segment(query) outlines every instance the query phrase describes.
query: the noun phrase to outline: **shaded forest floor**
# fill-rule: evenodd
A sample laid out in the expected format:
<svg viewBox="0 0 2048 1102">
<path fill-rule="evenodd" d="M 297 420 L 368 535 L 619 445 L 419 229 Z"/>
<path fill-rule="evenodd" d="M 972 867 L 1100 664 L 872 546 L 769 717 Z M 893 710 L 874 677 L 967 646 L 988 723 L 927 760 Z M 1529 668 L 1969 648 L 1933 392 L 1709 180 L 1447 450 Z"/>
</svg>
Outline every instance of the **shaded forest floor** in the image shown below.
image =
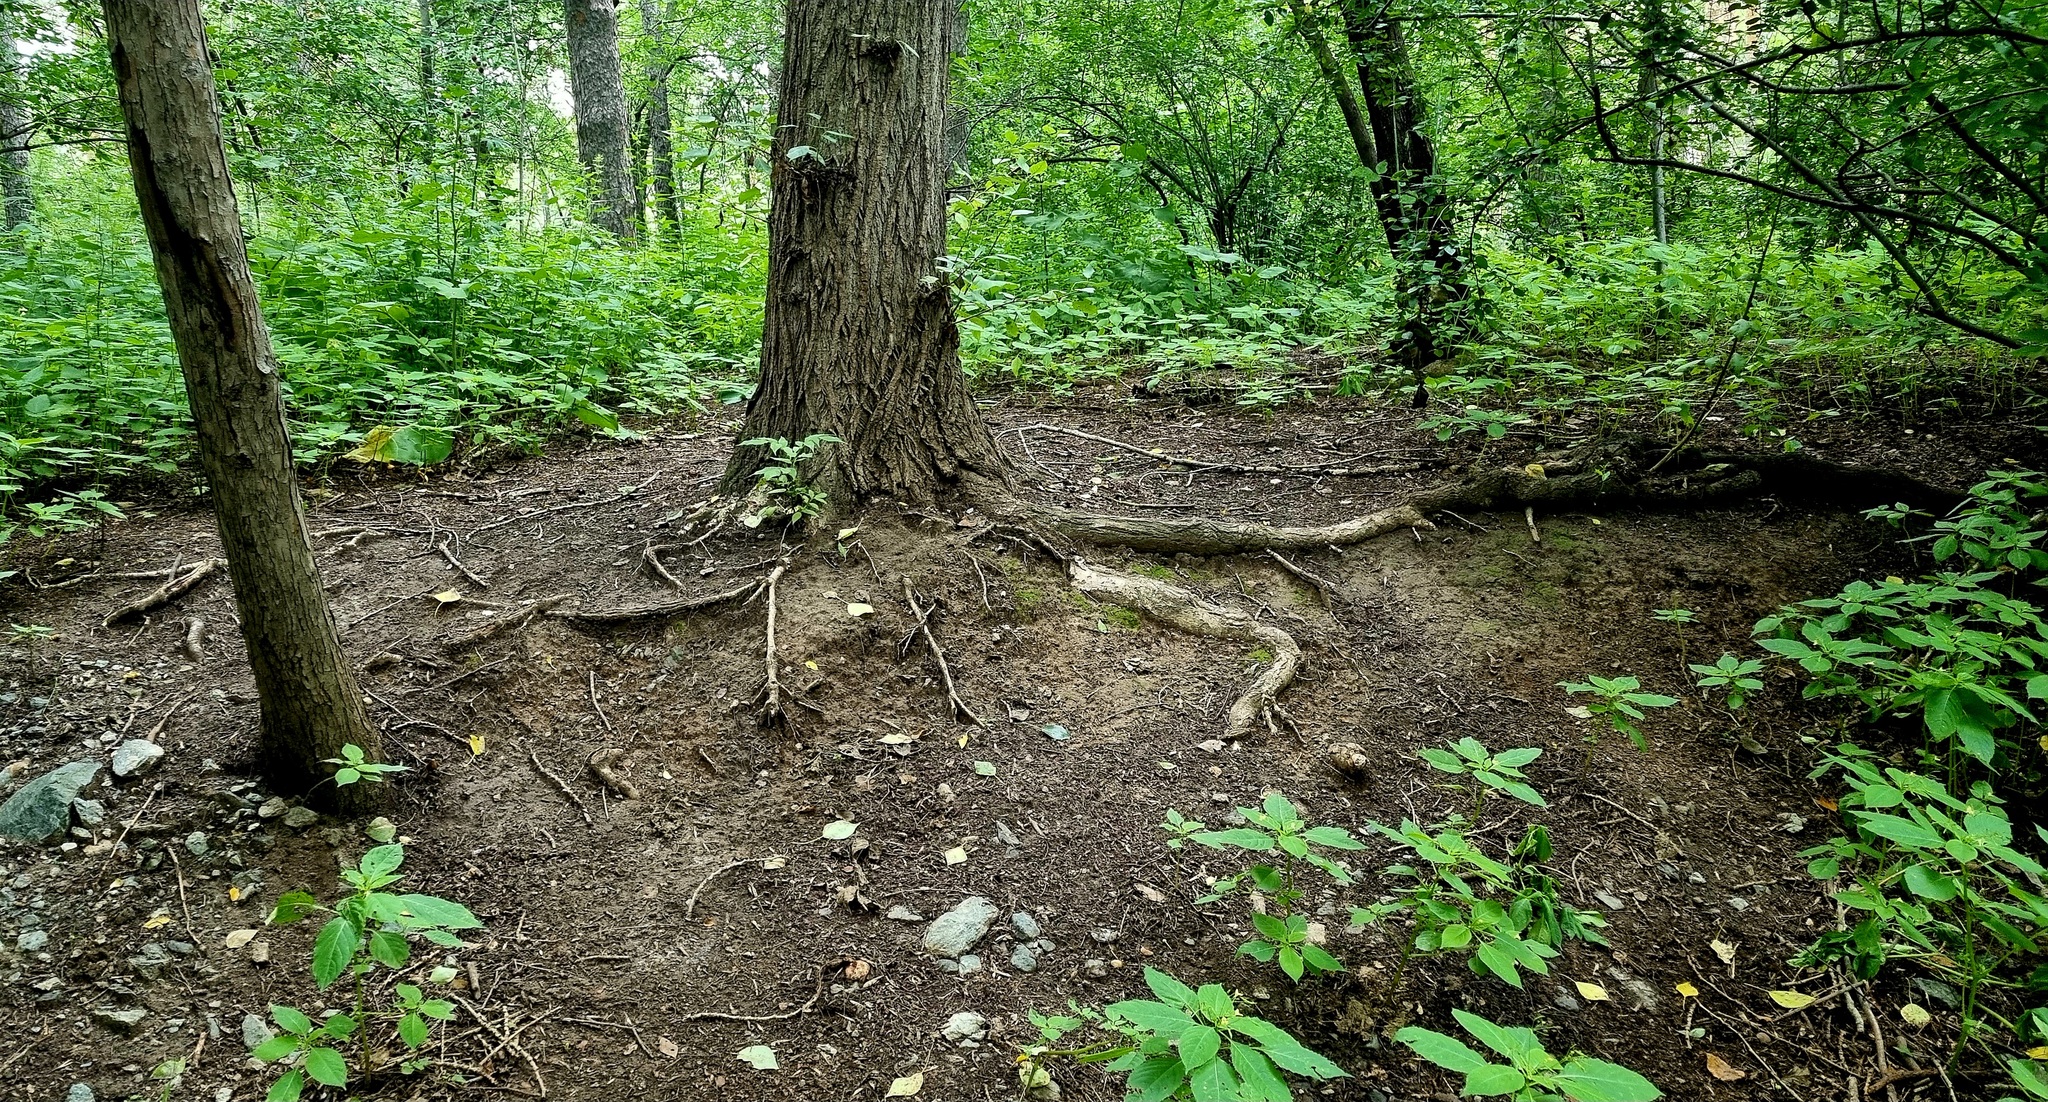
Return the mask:
<svg viewBox="0 0 2048 1102">
<path fill-rule="evenodd" d="M 1783 963 L 1836 917 L 1795 854 L 1833 831 L 1808 767 L 1841 728 L 1797 703 L 1797 683 L 1776 677 L 1741 724 L 1697 698 L 1682 663 L 1747 650 L 1750 624 L 1782 603 L 1830 592 L 1851 578 L 1912 570 L 1894 534 L 1857 516 L 1760 500 L 1711 513 L 1538 516 L 1539 545 L 1519 515 L 1479 515 L 1291 561 L 1335 583 L 1328 599 L 1270 558 L 1103 555 L 1106 562 L 1177 580 L 1287 626 L 1308 656 L 1284 702 L 1302 733 L 1217 744 L 1223 714 L 1262 656 L 1089 602 L 1039 550 L 958 511 L 871 509 L 841 542 L 814 542 L 780 583 L 777 636 L 796 729 L 763 732 L 753 700 L 764 673 L 762 603 L 602 627 L 546 618 L 473 647 L 446 647 L 521 601 L 567 594 L 563 608 L 617 608 L 678 597 L 641 563 L 722 470 L 730 424 L 653 429 L 643 442 L 566 445 L 548 457 L 420 478 L 338 474 L 312 493 L 314 541 L 391 759 L 408 764 L 389 814 L 407 840 L 407 887 L 468 903 L 487 925 L 472 946 L 448 953 L 463 1006 L 434 1051 L 470 1082 L 388 1082 L 377 1097 L 878 1099 L 898 1077 L 922 1073 L 924 1100 L 1015 1098 L 1015 1047 L 1033 1039 L 1023 1013 L 1134 996 L 1147 963 L 1192 982 L 1219 981 L 1349 1071 L 1320 1096 L 1366 1100 L 1445 1098 L 1455 1084 L 1388 1039 L 1400 1024 L 1446 1025 L 1458 1005 L 1640 1070 L 1676 1099 L 1848 1099 L 1874 1072 L 1872 1041 L 1837 1004 L 1787 1014 L 1765 992 L 1822 988 Z M 215 579 L 143 622 L 101 628 L 101 617 L 155 583 L 85 575 L 164 568 L 218 553 L 208 515 L 171 506 L 51 548 L 18 549 L 5 615 L 55 636 L 15 642 L 0 665 L 0 757 L 35 775 L 153 731 L 168 755 L 151 773 L 93 787 L 106 821 L 59 845 L 0 848 L 0 1094 L 44 1102 L 83 1082 L 104 1099 L 157 1094 L 146 1076 L 164 1058 L 189 1059 L 172 1099 L 255 1100 L 270 1082 L 245 1056 L 244 1017 L 274 1002 L 341 1007 L 307 973 L 312 927 L 262 928 L 281 891 L 334 892 L 334 867 L 367 846 L 359 824 L 284 816 L 246 771 L 257 715 L 226 581 Z M 1413 753 L 1464 736 L 1546 751 L 1529 772 L 1552 806 L 1490 805 L 1479 837 L 1504 849 L 1535 820 L 1549 825 L 1566 900 L 1606 915 L 1611 949 L 1576 943 L 1522 991 L 1468 973 L 1462 957 L 1420 958 L 1393 987 L 1397 949 L 1382 930 L 1346 931 L 1348 906 L 1378 897 L 1386 848 L 1356 854 L 1357 888 L 1311 896 L 1348 973 L 1300 985 L 1231 951 L 1246 934 L 1243 903 L 1193 904 L 1233 863 L 1209 850 L 1168 851 L 1156 826 L 1169 808 L 1214 824 L 1277 789 L 1319 824 L 1432 821 L 1469 804 Z M 1100 509 L 1306 523 L 1358 514 L 1464 470 L 1475 447 L 1434 441 L 1405 409 L 1340 399 L 1263 416 L 1104 389 L 1045 403 L 1011 397 L 989 407 L 1027 496 Z M 2031 430 L 1974 424 L 1968 439 L 1844 421 L 1806 444 L 1825 458 L 1896 466 L 1934 482 L 1963 486 L 2000 461 L 2040 462 Z M 1649 722 L 1649 754 L 1610 733 L 1591 748 L 1557 681 L 1626 673 L 1684 701 Z M 688 594 L 717 592 L 764 573 L 779 549 L 769 537 L 716 539 L 663 559 Z M 1040 424 L 1246 465 L 1415 462 L 1417 470 L 1365 477 L 1192 473 Z M 919 945 L 929 920 L 976 894 L 1002 909 L 973 974 L 945 972 Z M 944 606 L 935 628 L 981 729 L 955 722 L 903 595 L 903 577 Z M 1101 1072 L 1065 1067 L 1057 1078 L 1069 1100 L 1121 1097 Z M 609 747 L 639 798 L 607 792 L 584 762 Z M 1329 768 L 1328 743 L 1365 747 L 1363 781 Z M 1526 463 L 1538 442 L 1511 435 L 1485 461 Z M 192 616 L 213 629 L 196 664 L 179 653 Z M 1040 927 L 1033 970 L 1021 958 L 1015 911 Z M 987 1018 L 982 1038 L 943 1035 L 961 1010 Z M 1906 1001 L 1907 968 L 1879 983 L 1880 1007 Z M 757 1072 L 734 1054 L 770 1045 L 781 1067 Z M 1898 1085 L 1906 1097 L 1945 1097 L 1931 1077 Z M 836 819 L 858 823 L 857 843 L 820 838 Z M 1710 1052 L 1744 1077 L 1723 1083 L 1706 1072 Z M 1682 635 L 1652 611 L 1693 609 Z M 683 1020 L 705 1010 L 773 1021 Z"/>
</svg>

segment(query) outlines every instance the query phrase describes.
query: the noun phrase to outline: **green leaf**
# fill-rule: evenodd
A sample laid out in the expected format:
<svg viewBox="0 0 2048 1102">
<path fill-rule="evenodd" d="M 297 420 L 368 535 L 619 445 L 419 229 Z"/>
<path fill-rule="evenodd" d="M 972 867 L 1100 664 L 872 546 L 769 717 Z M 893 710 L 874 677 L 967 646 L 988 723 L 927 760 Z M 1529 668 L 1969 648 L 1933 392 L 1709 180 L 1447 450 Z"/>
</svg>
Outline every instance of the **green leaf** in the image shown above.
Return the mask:
<svg viewBox="0 0 2048 1102">
<path fill-rule="evenodd" d="M 1205 984 L 1196 992 L 1194 1006 L 1204 1017 L 1213 1022 L 1221 1020 L 1230 1014 L 1233 1008 L 1231 999 L 1221 984 Z"/>
<path fill-rule="evenodd" d="M 1227 846 L 1258 852 L 1270 851 L 1274 845 L 1274 839 L 1266 833 L 1250 828 L 1237 828 L 1221 831 L 1207 831 L 1195 833 L 1189 836 L 1193 841 L 1210 848 L 1221 849 Z"/>
<path fill-rule="evenodd" d="M 1339 850 L 1361 850 L 1365 848 L 1363 843 L 1354 838 L 1347 829 L 1330 826 L 1319 826 L 1308 829 L 1303 835 L 1308 841 L 1317 845 Z"/>
<path fill-rule="evenodd" d="M 266 1102 L 297 1102 L 303 1093 L 304 1073 L 300 1070 L 294 1069 L 287 1072 L 272 1085 L 266 1096 Z"/>
<path fill-rule="evenodd" d="M 372 958 L 390 968 L 401 969 L 405 967 L 410 958 L 410 946 L 404 936 L 395 932 L 380 931 L 370 935 L 369 951 Z"/>
<path fill-rule="evenodd" d="M 1556 1078 L 1557 1088 L 1576 1102 L 1651 1102 L 1662 1097 L 1662 1093 L 1643 1076 L 1625 1067 L 1605 1061 L 1583 1056 L 1575 1056 L 1565 1061 Z"/>
<path fill-rule="evenodd" d="M 317 899 L 308 893 L 301 891 L 291 891 L 280 896 L 267 921 L 270 925 L 283 925 L 298 921 L 311 909 L 319 907 Z"/>
<path fill-rule="evenodd" d="M 1509 768 L 1518 768 L 1534 761 L 1544 753 L 1541 748 L 1529 747 L 1509 749 L 1498 754 L 1494 759 L 1497 765 Z"/>
<path fill-rule="evenodd" d="M 1166 1003 L 1176 1007 L 1189 1008 L 1195 1006 L 1196 992 L 1167 973 L 1150 966 L 1145 966 L 1144 977 L 1146 984 L 1155 995 Z"/>
<path fill-rule="evenodd" d="M 1283 972 L 1292 980 L 1298 982 L 1302 977 L 1304 970 L 1304 964 L 1300 954 L 1293 946 L 1282 945 L 1278 951 L 1278 962 Z"/>
<path fill-rule="evenodd" d="M 354 957 L 361 941 L 361 932 L 354 922 L 342 915 L 335 915 L 321 930 L 316 938 L 312 962 L 312 972 L 318 987 L 324 989 L 333 983 L 346 969 Z"/>
<path fill-rule="evenodd" d="M 429 895 L 409 894 L 397 897 L 399 906 L 414 925 L 445 927 L 449 929 L 468 929 L 481 928 L 482 924 L 464 905 Z"/>
<path fill-rule="evenodd" d="M 1523 1074 L 1512 1067 L 1501 1065 L 1487 1064 L 1468 1073 L 1461 1094 L 1471 1097 L 1482 1097 L 1512 1094 L 1523 1089 L 1527 1082 Z"/>
<path fill-rule="evenodd" d="M 1395 1039 L 1411 1048 L 1421 1057 L 1437 1065 L 1456 1072 L 1470 1073 L 1488 1065 L 1485 1057 L 1462 1042 L 1447 1035 L 1420 1027 L 1406 1027 L 1398 1032 Z"/>
<path fill-rule="evenodd" d="M 298 1037 L 288 1035 L 274 1037 L 260 1044 L 251 1051 L 251 1057 L 267 1063 L 282 1059 L 297 1050 L 299 1043 Z"/>
<path fill-rule="evenodd" d="M 1198 1069 L 1215 1058 L 1221 1047 L 1221 1036 L 1216 1029 L 1205 1025 L 1196 1025 L 1181 1033 L 1177 1043 L 1181 1061 L 1184 1066 Z"/>
<path fill-rule="evenodd" d="M 403 1016 L 398 1023 L 397 1032 L 409 1048 L 417 1049 L 428 1040 L 430 1028 L 420 1014 L 410 1013 Z"/>
<path fill-rule="evenodd" d="M 1915 849 L 1931 850 L 1939 847 L 1943 840 L 1941 836 L 1929 828 L 1902 817 L 1890 814 L 1859 812 L 1855 814 L 1859 825 L 1878 836 Z"/>
<path fill-rule="evenodd" d="M 1195 1102 L 1234 1102 L 1238 1097 L 1236 1076 L 1227 1063 L 1217 1059 L 1211 1059 L 1206 1063 L 1193 1069 L 1188 1075 L 1188 1084 Z"/>
<path fill-rule="evenodd" d="M 271 1018 L 283 1030 L 290 1033 L 303 1035 L 311 1032 L 313 1027 L 309 1017 L 294 1007 L 274 1004 L 270 1006 Z"/>
<path fill-rule="evenodd" d="M 395 844 L 376 846 L 366 852 L 360 862 L 360 869 L 363 874 L 371 877 L 388 875 L 400 867 L 404 858 L 403 846 Z"/>
<path fill-rule="evenodd" d="M 1923 863 L 1910 866 L 1904 871 L 1902 879 L 1909 889 L 1922 898 L 1944 903 L 1957 897 L 1957 887 L 1954 880 Z"/>
<path fill-rule="evenodd" d="M 304 1066 L 307 1075 L 317 1082 L 330 1087 L 339 1088 L 345 1086 L 348 1077 L 346 1061 L 339 1052 L 330 1048 L 314 1048 L 306 1053 Z"/>
<path fill-rule="evenodd" d="M 1131 1071 L 1127 1083 L 1129 1094 L 1126 1102 L 1163 1102 L 1178 1091 L 1185 1079 L 1183 1064 L 1176 1058 L 1161 1056 L 1146 1060 Z"/>
<path fill-rule="evenodd" d="M 1242 1084 L 1244 1098 L 1251 1102 L 1291 1102 L 1292 1094 L 1272 1061 L 1257 1049 L 1249 1046 L 1233 1046 L 1230 1056 L 1231 1064 Z"/>
<path fill-rule="evenodd" d="M 1123 1019 L 1140 1028 L 1175 1039 L 1194 1025 L 1193 1020 L 1181 1011 L 1161 1003 L 1145 1000 L 1131 1000 L 1111 1004 L 1103 1009 L 1106 1014 Z"/>
</svg>

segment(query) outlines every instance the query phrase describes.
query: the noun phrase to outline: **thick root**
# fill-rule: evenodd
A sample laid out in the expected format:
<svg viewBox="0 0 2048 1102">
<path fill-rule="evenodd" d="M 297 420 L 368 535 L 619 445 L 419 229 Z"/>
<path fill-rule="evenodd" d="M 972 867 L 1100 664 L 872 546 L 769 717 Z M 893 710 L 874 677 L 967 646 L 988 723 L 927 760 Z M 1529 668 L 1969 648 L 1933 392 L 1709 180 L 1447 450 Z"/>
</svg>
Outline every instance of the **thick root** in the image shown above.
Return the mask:
<svg viewBox="0 0 2048 1102">
<path fill-rule="evenodd" d="M 1058 533 L 1077 542 L 1168 553 L 1227 554 L 1275 550 L 1304 550 L 1360 543 L 1405 528 L 1435 528 L 1415 506 L 1405 504 L 1331 525 L 1304 527 L 1286 527 L 1203 518 L 1154 518 L 1087 513 L 1053 505 L 1028 505 L 1032 517 Z"/>
<path fill-rule="evenodd" d="M 1239 739 L 1253 732 L 1263 723 L 1268 729 L 1278 730 L 1277 696 L 1293 681 L 1300 659 L 1300 649 L 1290 634 L 1236 609 L 1214 604 L 1180 586 L 1145 577 L 1099 569 L 1078 558 L 1068 564 L 1074 588 L 1098 600 L 1134 608 L 1163 623 L 1199 635 L 1253 642 L 1272 652 L 1273 661 L 1236 700 L 1229 711 L 1224 738 Z"/>
</svg>

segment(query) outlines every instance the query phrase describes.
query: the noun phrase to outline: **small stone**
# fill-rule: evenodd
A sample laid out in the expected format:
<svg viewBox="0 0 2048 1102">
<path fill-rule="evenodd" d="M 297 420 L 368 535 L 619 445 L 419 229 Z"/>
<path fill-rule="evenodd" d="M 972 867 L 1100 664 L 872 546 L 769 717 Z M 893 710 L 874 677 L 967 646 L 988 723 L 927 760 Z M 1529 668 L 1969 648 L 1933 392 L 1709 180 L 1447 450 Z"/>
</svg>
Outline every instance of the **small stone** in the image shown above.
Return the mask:
<svg viewBox="0 0 2048 1102">
<path fill-rule="evenodd" d="M 96 1095 L 90 1086 L 84 1083 L 74 1083 L 69 1088 L 66 1095 L 66 1102 L 96 1102 Z"/>
<path fill-rule="evenodd" d="M 999 912 L 998 908 L 986 897 L 970 896 L 931 923 L 922 939 L 926 952 L 939 957 L 958 958 L 965 954 L 987 934 Z"/>
<path fill-rule="evenodd" d="M 1021 846 L 1021 842 L 1011 829 L 1003 822 L 997 821 L 994 828 L 994 834 L 997 840 L 1002 844 L 1009 847 L 1016 847 Z"/>
<path fill-rule="evenodd" d="M 205 832 L 193 831 L 183 841 L 185 848 L 195 857 L 205 857 L 210 853 L 209 841 Z"/>
<path fill-rule="evenodd" d="M 111 756 L 111 769 L 116 776 L 124 778 L 146 772 L 157 764 L 165 754 L 163 747 L 146 739 L 129 739 L 117 745 Z"/>
<path fill-rule="evenodd" d="M 42 951 L 49 941 L 49 935 L 47 931 L 39 929 L 25 930 L 17 937 L 17 951 L 24 953 L 30 953 Z"/>
<path fill-rule="evenodd" d="M 1222 752 L 1225 748 L 1225 744 L 1222 740 L 1214 739 L 1210 739 L 1197 744 L 1197 747 L 1205 752 L 1213 755 Z"/>
<path fill-rule="evenodd" d="M 132 1035 L 147 1015 L 147 1011 L 139 1007 L 121 1010 L 101 1009 L 92 1012 L 93 1020 L 112 1031 L 124 1035 Z"/>
<path fill-rule="evenodd" d="M 1034 972 L 1039 964 L 1039 951 L 1031 945 L 1018 945 L 1009 960 L 1012 968 L 1019 972 L 1027 973 Z"/>
<path fill-rule="evenodd" d="M 1093 928 L 1089 934 L 1091 940 L 1098 944 L 1108 945 L 1113 944 L 1119 940 L 1121 935 L 1119 931 L 1109 928 Z"/>
<path fill-rule="evenodd" d="M 270 957 L 270 944 L 262 939 L 250 943 L 248 947 L 251 962 L 260 965 L 269 963 Z"/>
<path fill-rule="evenodd" d="M 1010 921 L 1013 930 L 1022 938 L 1034 940 L 1040 937 L 1042 932 L 1040 924 L 1035 917 L 1026 912 L 1020 911 L 1012 914 Z"/>
<path fill-rule="evenodd" d="M 891 920 L 902 922 L 923 922 L 923 917 L 902 904 L 891 906 L 885 917 Z"/>
<path fill-rule="evenodd" d="M 271 819 L 283 815 L 289 810 L 291 805 L 282 796 L 273 796 L 260 805 L 257 810 L 258 817 L 265 819 Z"/>
<path fill-rule="evenodd" d="M 80 824 L 88 827 L 101 825 L 106 819 L 105 807 L 102 801 L 85 799 L 74 799 L 71 804 L 74 815 Z"/>
<path fill-rule="evenodd" d="M 1617 981 L 1631 996 L 1636 1004 L 1635 1009 L 1643 1011 L 1656 1011 L 1662 1002 L 1661 995 L 1655 986 L 1641 979 L 1634 977 L 1617 966 L 1610 966 L 1607 970 L 1607 974 Z"/>
<path fill-rule="evenodd" d="M 1106 962 L 1099 958 L 1090 958 L 1083 961 L 1080 967 L 1081 974 L 1086 978 L 1097 979 L 1106 978 L 1109 973 L 1109 968 Z"/>
<path fill-rule="evenodd" d="M 1339 742 L 1331 745 L 1327 752 L 1327 759 L 1330 765 L 1341 774 L 1356 781 L 1366 779 L 1371 769 L 1370 759 L 1362 746 L 1352 742 Z"/>
<path fill-rule="evenodd" d="M 0 806 L 0 835 L 34 843 L 42 843 L 63 832 L 70 825 L 72 800 L 95 779 L 100 766 L 93 761 L 77 761 L 61 766 L 26 783 Z"/>
<path fill-rule="evenodd" d="M 986 1017 L 971 1011 L 963 1011 L 953 1014 L 944 1027 L 942 1033 L 946 1040 L 967 1045 L 986 1037 L 988 1030 L 988 1023 Z"/>
<path fill-rule="evenodd" d="M 982 957 L 974 954 L 965 954 L 960 957 L 957 963 L 958 972 L 963 975 L 973 974 L 982 971 L 985 965 Z"/>
<path fill-rule="evenodd" d="M 1626 903 L 1618 897 L 1603 890 L 1596 890 L 1593 895 L 1601 904 L 1611 910 L 1618 911 L 1626 909 Z"/>
<path fill-rule="evenodd" d="M 274 1038 L 275 1033 L 264 1019 L 253 1013 L 246 1014 L 241 1022 L 240 1031 L 245 1048 L 252 1050 Z"/>
<path fill-rule="evenodd" d="M 1559 987 L 1558 992 L 1553 1001 L 1555 1006 L 1566 1011 L 1577 1011 L 1581 1009 L 1582 1005 L 1575 997 Z"/>
<path fill-rule="evenodd" d="M 318 822 L 320 816 L 312 809 L 302 805 L 292 807 L 284 814 L 283 823 L 287 828 L 296 829 L 303 829 L 311 826 Z"/>
</svg>

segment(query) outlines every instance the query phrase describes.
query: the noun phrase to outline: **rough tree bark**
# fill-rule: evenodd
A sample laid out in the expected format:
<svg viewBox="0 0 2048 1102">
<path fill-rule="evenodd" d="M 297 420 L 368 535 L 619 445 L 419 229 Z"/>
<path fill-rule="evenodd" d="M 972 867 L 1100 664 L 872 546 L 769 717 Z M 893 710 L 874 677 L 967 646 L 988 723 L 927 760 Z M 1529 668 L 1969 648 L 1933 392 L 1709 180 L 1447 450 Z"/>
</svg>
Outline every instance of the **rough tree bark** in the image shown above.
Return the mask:
<svg viewBox="0 0 2048 1102">
<path fill-rule="evenodd" d="M 630 125 L 617 38 L 617 0 L 564 0 L 572 95 L 579 158 L 594 187 L 592 221 L 627 243 L 637 240 L 639 224 L 637 197 L 629 151 Z"/>
<path fill-rule="evenodd" d="M 282 791 L 308 793 L 352 811 L 376 800 L 375 786 L 314 787 L 332 772 L 321 763 L 352 742 L 375 760 L 381 749 L 329 612 L 305 525 L 285 424 L 278 369 L 252 278 L 225 151 L 199 0 L 103 0 L 108 43 L 126 129 L 132 175 L 185 381 L 203 469 L 208 479 L 260 703 L 259 764 L 265 776 Z"/>
<path fill-rule="evenodd" d="M 0 57 L 0 211 L 4 211 L 4 227 L 11 230 L 31 220 L 35 211 L 29 149 L 34 128 L 32 118 L 27 106 L 27 92 L 22 77 L 22 61 L 13 43 L 15 28 L 13 14 L 0 6 Z"/>
<path fill-rule="evenodd" d="M 418 47 L 419 61 L 419 97 L 422 116 L 422 161 L 431 164 L 438 138 L 437 118 L 439 107 L 439 85 L 437 73 L 437 23 L 434 6 L 435 0 L 418 0 L 417 7 L 420 26 Z"/>
<path fill-rule="evenodd" d="M 773 162 L 769 268 L 760 381 L 741 438 L 798 438 L 825 432 L 844 441 L 823 450 L 808 476 L 841 509 L 865 498 L 930 499 L 941 485 L 969 474 L 1005 480 L 1001 454 L 974 406 L 958 355 L 959 333 L 944 266 L 947 166 L 943 133 L 948 81 L 948 0 L 791 0 L 787 8 Z M 743 489 L 761 464 L 762 448 L 737 447 L 725 476 L 728 490 Z"/>
<path fill-rule="evenodd" d="M 648 86 L 647 147 L 652 166 L 652 199 L 657 216 L 669 227 L 678 226 L 681 220 L 674 173 L 673 125 L 669 99 L 668 76 L 674 62 L 665 28 L 666 0 L 640 0 L 641 19 L 648 40 L 649 54 L 646 76 Z"/>
</svg>

